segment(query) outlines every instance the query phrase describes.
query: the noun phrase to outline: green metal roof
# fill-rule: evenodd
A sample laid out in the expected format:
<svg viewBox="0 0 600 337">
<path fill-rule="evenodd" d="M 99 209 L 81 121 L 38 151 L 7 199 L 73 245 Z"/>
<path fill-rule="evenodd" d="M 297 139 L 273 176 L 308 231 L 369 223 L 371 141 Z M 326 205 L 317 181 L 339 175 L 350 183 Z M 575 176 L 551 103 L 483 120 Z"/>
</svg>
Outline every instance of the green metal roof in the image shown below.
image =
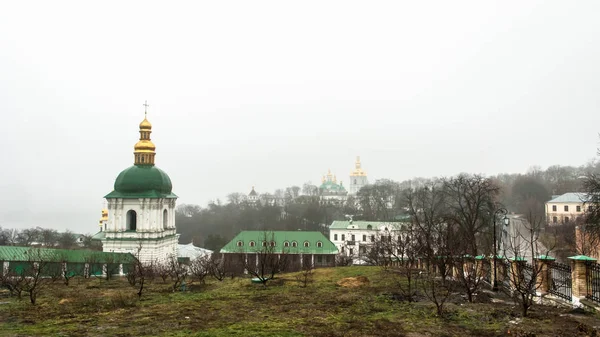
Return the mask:
<svg viewBox="0 0 600 337">
<path fill-rule="evenodd" d="M 326 181 L 322 183 L 322 184 L 319 188 L 324 191 L 327 192 L 346 192 L 345 188 L 341 183 L 339 184 L 335 182 L 331 181 Z"/>
<path fill-rule="evenodd" d="M 391 230 L 399 230 L 404 223 L 396 222 L 388 222 L 366 221 L 353 221 L 351 224 L 350 221 L 339 221 L 337 220 L 332 222 L 328 229 L 349 229 L 366 230 L 373 229 L 377 230 L 381 226 L 387 226 Z M 354 226 L 353 228 L 350 226 Z M 371 228 L 368 227 L 371 226 Z"/>
<path fill-rule="evenodd" d="M 42 259 L 45 261 L 53 261 L 60 262 L 64 261 L 74 263 L 84 263 L 88 262 L 95 263 L 133 263 L 136 259 L 129 253 L 117 253 L 82 250 L 51 249 L 47 248 L 20 247 L 9 246 L 0 246 L 0 261 L 37 261 Z"/>
<path fill-rule="evenodd" d="M 134 165 L 122 171 L 115 180 L 113 191 L 104 197 L 107 198 L 178 198 L 172 191 L 172 184 L 168 175 L 163 171 L 153 165 Z"/>
<path fill-rule="evenodd" d="M 104 231 L 101 231 L 95 234 L 90 238 L 93 240 L 100 240 L 100 241 L 105 239 L 105 235 L 106 236 Z"/>
<path fill-rule="evenodd" d="M 267 237 L 267 241 L 275 240 L 275 253 L 283 252 L 291 254 L 337 254 L 338 251 L 336 246 L 320 232 L 315 231 L 242 231 L 221 249 L 220 253 L 254 253 L 262 250 L 262 243 L 265 239 L 265 232 Z M 308 242 L 310 247 L 304 247 L 304 242 Z M 251 241 L 255 243 L 254 247 L 249 246 Z M 289 242 L 289 247 L 285 247 L 284 242 Z M 318 241 L 322 243 L 322 247 L 317 246 Z M 297 247 L 293 247 L 293 242 L 297 242 Z M 242 246 L 237 245 L 241 240 Z"/>
<path fill-rule="evenodd" d="M 568 259 L 576 260 L 589 261 L 596 261 L 596 259 L 583 255 L 578 255 L 576 256 L 568 257 Z"/>
</svg>

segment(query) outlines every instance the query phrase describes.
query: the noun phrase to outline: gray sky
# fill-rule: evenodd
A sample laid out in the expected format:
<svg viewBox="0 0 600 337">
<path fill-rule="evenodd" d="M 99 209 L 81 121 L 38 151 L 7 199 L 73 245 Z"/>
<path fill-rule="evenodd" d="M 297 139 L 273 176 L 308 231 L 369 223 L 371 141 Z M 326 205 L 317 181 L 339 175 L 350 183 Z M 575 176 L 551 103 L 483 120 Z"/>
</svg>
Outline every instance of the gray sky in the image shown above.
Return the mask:
<svg viewBox="0 0 600 337">
<path fill-rule="evenodd" d="M 253 184 L 259 193 L 309 181 L 317 183 L 328 168 L 346 183 L 356 155 L 360 155 L 371 182 L 378 178 L 404 180 L 416 176 L 442 176 L 465 172 L 480 173 L 523 172 L 532 165 L 581 165 L 595 156 L 600 128 L 600 34 L 600 1 L 301 1 L 261 1 L 123 2 L 4 1 L 0 6 L 0 147 L 3 159 L 0 177 L 0 226 L 24 228 L 36 225 L 94 233 L 104 199 L 119 172 L 133 164 L 133 147 L 138 137 L 138 124 L 143 118 L 143 103 L 147 98 L 157 152 L 156 164 L 170 174 L 179 202 L 201 204 L 234 191 L 248 192 Z"/>
</svg>

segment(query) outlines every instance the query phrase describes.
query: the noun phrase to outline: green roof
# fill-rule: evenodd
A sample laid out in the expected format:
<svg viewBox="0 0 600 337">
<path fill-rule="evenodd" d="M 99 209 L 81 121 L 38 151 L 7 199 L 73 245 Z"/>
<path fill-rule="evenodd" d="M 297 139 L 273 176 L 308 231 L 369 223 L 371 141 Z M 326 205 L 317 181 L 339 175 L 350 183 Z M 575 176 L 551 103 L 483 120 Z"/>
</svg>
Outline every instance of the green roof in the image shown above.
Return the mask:
<svg viewBox="0 0 600 337">
<path fill-rule="evenodd" d="M 324 192 L 346 192 L 346 190 L 342 184 L 341 183 L 339 184 L 335 182 L 331 181 L 326 181 L 322 183 L 322 184 L 319 188 Z"/>
<path fill-rule="evenodd" d="M 103 252 L 87 250 L 73 250 L 59 249 L 39 248 L 27 247 L 5 246 L 0 246 L 0 261 L 37 261 L 41 259 L 48 261 L 79 263 L 84 263 L 88 262 L 97 263 L 133 263 L 136 259 L 129 253 L 119 253 Z"/>
<path fill-rule="evenodd" d="M 568 257 L 568 259 L 576 260 L 589 261 L 596 261 L 596 259 L 583 255 L 578 255 L 576 256 Z"/>
<path fill-rule="evenodd" d="M 320 232 L 314 231 L 242 231 L 221 249 L 220 253 L 252 253 L 261 251 L 262 247 L 262 243 L 265 239 L 265 232 L 267 237 L 267 241 L 271 241 L 272 238 L 275 243 L 275 253 L 283 252 L 291 254 L 337 254 L 338 251 L 336 246 Z M 310 245 L 307 247 L 303 246 L 306 241 Z M 254 242 L 254 247 L 250 246 L 250 241 Z M 297 247 L 293 247 L 293 242 L 297 242 Z M 321 247 L 316 246 L 318 242 L 322 243 Z M 290 244 L 287 248 L 285 245 L 286 242 Z M 238 246 L 238 242 L 241 242 L 241 246 Z"/>
<path fill-rule="evenodd" d="M 113 191 L 104 197 L 107 198 L 178 198 L 172 191 L 172 184 L 168 175 L 163 171 L 153 165 L 134 165 L 122 171 L 115 180 Z"/>
<path fill-rule="evenodd" d="M 404 223 L 396 222 L 388 222 L 366 221 L 353 221 L 352 223 L 349 221 L 339 221 L 337 220 L 332 222 L 328 229 L 359 229 L 366 230 L 373 229 L 377 230 L 381 226 L 387 226 L 391 230 L 397 230 L 402 228 L 400 226 Z M 354 226 L 353 228 L 350 226 Z"/>
</svg>

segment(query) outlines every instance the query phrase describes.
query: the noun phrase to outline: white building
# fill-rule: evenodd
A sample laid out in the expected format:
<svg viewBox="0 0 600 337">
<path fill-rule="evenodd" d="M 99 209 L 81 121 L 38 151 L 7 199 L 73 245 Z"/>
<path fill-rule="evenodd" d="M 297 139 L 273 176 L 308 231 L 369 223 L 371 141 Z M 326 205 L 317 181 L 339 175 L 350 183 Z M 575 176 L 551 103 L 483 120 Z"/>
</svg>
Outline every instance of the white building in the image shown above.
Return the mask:
<svg viewBox="0 0 600 337">
<path fill-rule="evenodd" d="M 195 260 L 195 259 L 207 256 L 208 257 L 212 256 L 213 251 L 206 249 L 194 246 L 192 242 L 188 244 L 182 244 L 178 245 L 178 257 L 183 258 L 187 258 L 191 261 Z"/>
<path fill-rule="evenodd" d="M 258 203 L 259 201 L 259 196 L 257 192 L 255 190 L 254 186 L 252 186 L 252 189 L 248 195 L 248 197 L 247 198 L 250 203 Z"/>
<path fill-rule="evenodd" d="M 127 252 L 137 256 L 144 263 L 166 261 L 169 257 L 178 255 L 178 234 L 176 234 L 175 219 L 176 195 L 172 193 L 172 184 L 168 175 L 154 165 L 155 153 L 155 147 L 150 138 L 152 126 L 146 117 L 139 126 L 140 138 L 134 147 L 134 165 L 121 172 L 115 180 L 113 191 L 106 195 L 108 218 L 99 222 L 106 229 L 93 237 L 102 241 L 103 251 L 108 252 Z"/>
<path fill-rule="evenodd" d="M 351 195 L 356 195 L 362 187 L 368 185 L 368 181 L 366 171 L 362 170 L 361 166 L 360 157 L 356 157 L 355 168 L 350 174 L 350 178 L 349 193 Z"/>
<path fill-rule="evenodd" d="M 566 193 L 560 196 L 556 196 L 551 200 L 546 203 L 545 208 L 547 223 L 551 225 L 556 225 L 580 220 L 584 215 L 585 211 L 585 207 L 590 207 L 585 204 L 588 196 L 584 193 Z"/>
<path fill-rule="evenodd" d="M 353 258 L 353 264 L 362 264 L 366 263 L 366 255 L 370 247 L 381 237 L 390 237 L 391 240 L 397 240 L 401 234 L 407 223 L 397 222 L 356 221 L 355 221 L 333 221 L 329 228 L 329 240 L 334 243 L 340 253 Z"/>
</svg>

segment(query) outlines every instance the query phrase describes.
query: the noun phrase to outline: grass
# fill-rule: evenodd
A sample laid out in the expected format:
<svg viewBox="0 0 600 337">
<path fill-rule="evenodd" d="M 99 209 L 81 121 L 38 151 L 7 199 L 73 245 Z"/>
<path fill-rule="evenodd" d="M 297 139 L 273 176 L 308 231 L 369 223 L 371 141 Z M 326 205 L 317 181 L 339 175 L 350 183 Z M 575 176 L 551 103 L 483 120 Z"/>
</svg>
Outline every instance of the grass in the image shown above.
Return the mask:
<svg viewBox="0 0 600 337">
<path fill-rule="evenodd" d="M 520 309 L 511 304 L 483 303 L 473 304 L 456 301 L 448 305 L 448 314 L 442 318 L 436 317 L 433 305 L 424 300 L 414 303 L 409 303 L 393 300 L 391 294 L 397 291 L 395 274 L 373 267 L 341 267 L 315 270 L 313 283 L 306 288 L 300 287 L 293 274 L 280 274 L 281 284 L 264 287 L 250 283 L 248 278 L 227 279 L 222 282 L 210 280 L 204 285 L 190 285 L 190 291 L 174 293 L 169 291 L 169 285 L 159 280 L 154 281 L 140 301 L 125 279 L 116 279 L 108 282 L 98 279 L 76 280 L 68 287 L 58 283 L 49 285 L 41 294 L 37 306 L 32 306 L 28 301 L 11 298 L 0 299 L 0 336 L 413 336 L 528 336 L 581 336 L 592 335 L 593 326 L 600 326 L 600 321 L 593 315 L 570 315 L 567 309 L 540 306 L 534 307 L 531 318 L 526 318 L 515 324 Z M 369 285 L 358 288 L 345 288 L 335 285 L 341 278 L 363 275 L 370 280 Z"/>
</svg>

